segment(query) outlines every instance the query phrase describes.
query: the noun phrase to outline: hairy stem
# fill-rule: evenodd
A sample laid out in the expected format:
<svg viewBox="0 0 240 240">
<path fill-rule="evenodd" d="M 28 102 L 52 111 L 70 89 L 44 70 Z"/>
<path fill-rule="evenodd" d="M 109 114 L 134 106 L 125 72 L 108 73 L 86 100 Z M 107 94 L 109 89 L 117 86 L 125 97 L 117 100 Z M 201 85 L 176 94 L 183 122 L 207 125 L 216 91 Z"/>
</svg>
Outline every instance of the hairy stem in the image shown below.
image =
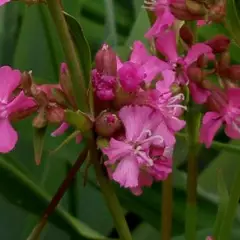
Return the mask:
<svg viewBox="0 0 240 240">
<path fill-rule="evenodd" d="M 87 102 L 87 98 L 84 83 L 83 75 L 82 73 L 80 64 L 78 60 L 77 54 L 69 32 L 68 27 L 63 14 L 61 4 L 59 0 L 47 0 L 49 10 L 56 27 L 59 36 L 63 49 L 68 67 L 69 69 L 74 96 L 77 103 L 78 108 L 82 110 L 83 111 L 88 112 L 89 108 Z"/>
<path fill-rule="evenodd" d="M 166 180 L 162 183 L 163 191 L 162 209 L 161 222 L 161 240 L 169 240 L 171 239 L 172 223 L 172 203 L 173 199 L 172 182 L 172 174 L 170 174 Z"/>
</svg>

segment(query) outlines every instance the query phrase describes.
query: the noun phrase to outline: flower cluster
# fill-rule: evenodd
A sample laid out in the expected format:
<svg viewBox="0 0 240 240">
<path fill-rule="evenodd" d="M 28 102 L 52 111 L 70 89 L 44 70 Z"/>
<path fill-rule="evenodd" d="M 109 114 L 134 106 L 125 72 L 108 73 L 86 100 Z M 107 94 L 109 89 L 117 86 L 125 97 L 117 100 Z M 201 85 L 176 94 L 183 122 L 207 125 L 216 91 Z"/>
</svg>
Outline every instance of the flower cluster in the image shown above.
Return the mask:
<svg viewBox="0 0 240 240">
<path fill-rule="evenodd" d="M 192 103 L 204 105 L 199 141 L 210 147 L 219 128 L 224 124 L 226 135 L 234 139 L 240 139 L 240 89 L 237 84 L 240 77 L 240 65 L 231 65 L 228 49 L 230 41 L 225 35 L 219 35 L 204 42 L 197 42 L 195 30 L 185 21 L 194 20 L 197 26 L 221 21 L 224 16 L 224 6 L 223 2 L 183 0 L 147 0 L 144 7 L 154 15 L 155 21 L 150 29 L 146 32 L 145 37 L 149 40 L 151 52 L 141 41 L 134 41 L 128 61 L 122 61 L 108 44 L 104 44 L 97 53 L 95 59 L 95 68 L 91 71 L 92 87 L 88 92 L 93 94 L 95 117 L 89 117 L 93 123 L 94 135 L 104 156 L 104 163 L 110 178 L 137 195 L 141 194 L 143 186 L 150 186 L 155 181 L 165 180 L 172 171 L 172 161 L 177 132 L 181 131 L 186 125 L 184 118 L 187 110 L 189 92 Z M 0 153 L 10 152 L 15 146 L 18 136 L 11 124 L 13 121 L 20 120 L 34 113 L 33 127 L 40 128 L 56 123 L 58 127 L 51 135 L 55 137 L 61 135 L 70 127 L 65 117 L 65 110 L 79 111 L 73 93 L 67 65 L 63 62 L 60 69 L 60 78 L 58 84 L 47 84 L 39 85 L 35 83 L 30 72 L 21 72 L 6 66 L 0 68 L 0 131 L 5 140 L 0 142 Z M 82 137 L 78 130 L 75 141 L 80 144 Z M 211 80 L 213 76 L 218 77 L 219 82 Z M 1 6 L 10 1 L 0 1 Z M 100 145 L 101 140 L 108 144 Z"/>
</svg>

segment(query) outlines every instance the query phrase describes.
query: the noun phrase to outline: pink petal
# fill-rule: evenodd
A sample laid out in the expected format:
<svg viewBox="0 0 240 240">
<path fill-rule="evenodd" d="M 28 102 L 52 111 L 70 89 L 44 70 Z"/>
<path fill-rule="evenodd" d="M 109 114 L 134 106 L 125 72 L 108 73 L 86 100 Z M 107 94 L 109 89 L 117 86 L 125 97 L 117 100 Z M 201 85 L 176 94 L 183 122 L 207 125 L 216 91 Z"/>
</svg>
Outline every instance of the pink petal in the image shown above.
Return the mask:
<svg viewBox="0 0 240 240">
<path fill-rule="evenodd" d="M 21 74 L 19 70 L 12 70 L 11 67 L 7 66 L 4 66 L 0 68 L 0 101 L 4 102 L 2 103 L 7 103 L 14 89 L 15 90 L 17 88 L 20 83 L 21 79 Z"/>
<path fill-rule="evenodd" d="M 127 61 L 129 62 L 125 62 L 118 72 L 119 78 L 121 85 L 125 91 L 130 92 L 134 91 L 138 88 L 139 84 L 143 81 L 144 77 L 144 71 L 142 71 L 140 66 L 134 63 Z"/>
<path fill-rule="evenodd" d="M 168 176 L 172 171 L 172 160 L 170 159 L 166 159 L 164 160 L 159 160 L 155 161 L 155 163 L 152 170 L 153 170 L 153 174 L 156 180 L 161 181 L 166 180 L 166 179 Z"/>
<path fill-rule="evenodd" d="M 205 144 L 208 149 L 210 147 L 215 135 L 222 124 L 222 119 L 219 114 L 215 113 L 216 112 L 208 112 L 204 115 L 203 119 L 203 123 L 200 130 L 200 142 Z M 218 118 L 217 117 L 218 114 Z"/>
<path fill-rule="evenodd" d="M 109 146 L 103 149 L 102 148 L 102 152 L 108 156 L 108 161 L 105 162 L 106 165 L 112 164 L 116 162 L 118 160 L 122 160 L 120 159 L 126 156 L 126 155 L 130 155 L 133 150 L 132 146 L 124 142 L 116 140 L 113 138 L 111 138 L 109 145 Z"/>
<path fill-rule="evenodd" d="M 117 71 L 121 68 L 123 64 L 120 58 L 118 56 L 116 57 L 117 63 Z"/>
<path fill-rule="evenodd" d="M 0 152 L 2 153 L 6 153 L 11 151 L 15 147 L 18 137 L 17 133 L 13 128 L 10 123 L 8 119 L 0 119 Z"/>
<path fill-rule="evenodd" d="M 23 91 L 21 91 L 8 105 L 7 103 L 7 108 L 8 114 L 14 113 L 16 112 L 25 110 L 30 109 L 35 106 L 36 106 L 36 102 L 32 99 L 34 98 L 27 97 L 25 96 Z"/>
<path fill-rule="evenodd" d="M 119 116 L 123 123 L 126 131 L 126 139 L 129 141 L 133 141 L 137 139 L 140 135 L 143 129 L 144 129 L 144 125 L 148 123 L 150 121 L 148 116 L 152 113 L 152 109 L 150 107 L 142 106 L 126 106 L 121 109 L 119 113 Z"/>
<path fill-rule="evenodd" d="M 205 103 L 210 95 L 210 92 L 207 90 L 200 87 L 198 87 L 198 85 L 192 82 L 190 82 L 189 86 L 190 92 L 195 103 L 200 104 L 201 104 Z"/>
<path fill-rule="evenodd" d="M 232 122 L 226 124 L 225 131 L 226 135 L 231 138 L 234 139 L 240 139 L 240 128 L 239 124 L 235 123 L 237 122 L 232 121 Z"/>
<path fill-rule="evenodd" d="M 53 137 L 56 137 L 61 135 L 65 133 L 65 131 L 69 128 L 69 124 L 68 124 L 65 122 L 63 122 L 55 131 L 51 133 L 52 138 Z"/>
<path fill-rule="evenodd" d="M 198 43 L 194 45 L 193 45 L 188 52 L 188 53 L 184 60 L 185 64 L 188 66 L 194 62 L 203 54 L 211 53 L 212 51 L 211 47 L 210 47 L 207 45 L 202 43 Z"/>
<path fill-rule="evenodd" d="M 176 35 L 174 31 L 168 31 L 157 38 L 156 45 L 157 50 L 161 53 L 168 58 L 169 61 L 176 62 L 178 58 L 178 56 L 176 46 Z"/>
<path fill-rule="evenodd" d="M 139 185 L 138 181 L 139 173 L 139 167 L 136 161 L 134 156 L 128 156 L 123 159 L 120 162 L 114 172 L 112 176 L 114 180 L 120 184 L 120 186 L 127 188 L 133 188 L 138 186 Z"/>
<path fill-rule="evenodd" d="M 10 0 L 0 0 L 0 6 L 5 4 L 6 3 L 10 2 Z"/>
<path fill-rule="evenodd" d="M 130 59 L 131 62 L 141 65 L 145 63 L 148 60 L 149 56 L 149 55 L 144 45 L 141 41 L 135 41 L 133 44 L 133 48 Z"/>
<path fill-rule="evenodd" d="M 156 85 L 156 89 L 161 93 L 163 94 L 168 92 L 172 90 L 170 88 L 173 83 L 174 83 L 175 79 L 175 72 L 171 70 L 166 70 L 162 72 L 163 78 L 163 80 L 158 81 Z"/>
<path fill-rule="evenodd" d="M 229 88 L 227 91 L 227 95 L 230 103 L 236 106 L 237 104 L 239 107 L 240 103 L 240 88 Z"/>
<path fill-rule="evenodd" d="M 167 146 L 171 146 L 175 144 L 176 140 L 174 134 L 169 129 L 166 125 L 164 121 L 162 121 L 158 126 L 154 132 L 153 136 L 154 135 L 159 135 L 163 137 L 165 145 Z M 157 143 L 158 142 L 154 143 L 157 144 Z"/>
<path fill-rule="evenodd" d="M 179 118 L 172 116 L 174 117 L 168 118 L 166 119 L 166 123 L 168 127 L 169 128 L 173 131 L 176 132 L 180 131 L 182 129 L 186 126 L 186 122 L 184 120 L 178 119 Z"/>
<path fill-rule="evenodd" d="M 161 60 L 154 56 L 151 56 L 148 61 L 142 66 L 144 70 L 145 76 L 144 80 L 146 81 L 144 82 L 150 82 L 158 75 L 156 74 L 160 74 L 162 71 L 170 68 L 169 64 Z"/>
<path fill-rule="evenodd" d="M 164 11 L 164 13 L 157 17 L 156 21 L 155 22 L 151 28 L 148 31 L 145 35 L 145 37 L 150 39 L 151 38 L 161 36 L 161 35 L 167 28 L 167 27 L 172 25 L 174 21 L 175 18 L 174 17 L 169 11 Z"/>
</svg>

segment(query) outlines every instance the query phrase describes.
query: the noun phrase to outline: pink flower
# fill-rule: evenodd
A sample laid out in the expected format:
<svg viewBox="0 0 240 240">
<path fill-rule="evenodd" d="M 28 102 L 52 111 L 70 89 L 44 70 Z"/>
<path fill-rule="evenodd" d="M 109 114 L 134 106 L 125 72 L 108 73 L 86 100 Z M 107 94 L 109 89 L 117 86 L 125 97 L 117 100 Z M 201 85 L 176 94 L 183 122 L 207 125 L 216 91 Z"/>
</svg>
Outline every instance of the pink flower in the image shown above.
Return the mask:
<svg viewBox="0 0 240 240">
<path fill-rule="evenodd" d="M 146 7 L 145 5 L 146 8 L 151 10 L 154 11 L 157 18 L 155 22 L 145 35 L 145 37 L 150 39 L 151 38 L 160 36 L 162 32 L 166 30 L 168 28 L 173 25 L 175 18 L 172 14 L 169 7 L 169 1 L 167 0 L 159 0 L 157 1 L 145 1 Z"/>
<path fill-rule="evenodd" d="M 0 145 L 0 153 L 6 153 L 10 151 L 14 148 L 18 138 L 17 132 L 13 128 L 10 123 L 9 116 L 19 111 L 24 111 L 27 109 L 31 108 L 36 105 L 33 99 L 26 97 L 22 91 L 16 96 L 13 95 L 13 91 L 20 85 L 21 77 L 21 73 L 17 70 L 13 70 L 8 66 L 4 66 L 0 68 L 0 140 L 1 138 Z"/>
<path fill-rule="evenodd" d="M 176 41 L 176 35 L 174 31 L 168 31 L 157 38 L 156 45 L 157 48 L 159 52 L 163 54 L 167 59 L 168 69 L 171 70 L 171 74 L 175 77 L 175 83 L 180 84 L 187 84 L 189 80 L 188 79 L 187 74 L 186 72 L 188 67 L 198 59 L 198 57 L 204 54 L 210 53 L 212 51 L 210 47 L 204 44 L 200 43 L 198 43 L 192 46 L 185 57 L 182 57 L 178 56 L 177 52 Z"/>
<path fill-rule="evenodd" d="M 107 101 L 112 100 L 114 99 L 115 95 L 116 78 L 117 77 L 104 75 L 100 73 L 95 69 L 93 70 L 92 71 L 92 78 L 93 86 L 95 90 L 97 97 L 101 100 Z"/>
<path fill-rule="evenodd" d="M 202 125 L 200 131 L 200 142 L 205 143 L 206 147 L 210 147 L 215 135 L 221 126 L 225 123 L 225 132 L 227 136 L 233 139 L 240 139 L 240 88 L 232 88 L 227 90 L 225 96 L 222 94 L 218 94 L 217 92 L 213 92 L 211 98 L 215 98 L 213 99 L 215 106 L 215 110 L 213 111 L 207 112 L 204 116 L 202 121 Z"/>
<path fill-rule="evenodd" d="M 207 89 L 205 89 L 200 86 L 196 83 L 192 81 L 190 81 L 189 86 L 190 92 L 194 102 L 198 104 L 202 104 L 206 102 L 208 98 L 211 94 L 209 90 Z"/>
<path fill-rule="evenodd" d="M 120 82 L 124 90 L 130 92 L 135 91 L 139 87 L 140 83 L 145 82 L 149 83 L 162 71 L 169 66 L 163 61 L 154 56 L 150 56 L 144 46 L 140 41 L 135 41 L 133 45 L 133 50 L 130 57 L 129 61 L 122 63 L 118 58 L 117 64 L 117 68 Z"/>
<path fill-rule="evenodd" d="M 125 128 L 125 137 L 121 141 L 111 138 L 109 146 L 103 149 L 104 154 L 108 155 L 108 159 L 105 164 L 111 177 L 123 187 L 131 189 L 135 194 L 141 194 L 141 186 L 150 186 L 153 180 L 164 180 L 172 170 L 172 164 L 171 155 L 169 149 L 173 149 L 173 145 L 167 145 L 168 134 L 166 131 L 166 127 L 158 114 L 152 108 L 144 106 L 128 106 L 122 108 L 119 113 L 119 116 L 122 121 Z"/>
<path fill-rule="evenodd" d="M 9 0 L 0 0 L 0 6 L 1 6 L 11 1 Z"/>
</svg>

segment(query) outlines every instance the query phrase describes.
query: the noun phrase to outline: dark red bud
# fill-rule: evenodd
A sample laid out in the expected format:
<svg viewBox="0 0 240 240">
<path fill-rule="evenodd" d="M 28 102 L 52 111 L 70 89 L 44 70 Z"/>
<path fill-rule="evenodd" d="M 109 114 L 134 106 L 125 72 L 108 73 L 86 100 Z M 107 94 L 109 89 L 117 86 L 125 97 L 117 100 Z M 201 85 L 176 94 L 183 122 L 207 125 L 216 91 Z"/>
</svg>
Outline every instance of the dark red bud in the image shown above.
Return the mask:
<svg viewBox="0 0 240 240">
<path fill-rule="evenodd" d="M 224 0 L 222 1 L 218 1 L 220 2 L 216 4 L 211 7 L 208 14 L 208 19 L 211 21 L 218 23 L 220 23 L 224 21 L 226 14 L 225 2 Z"/>
<path fill-rule="evenodd" d="M 186 24 L 184 24 L 180 29 L 180 36 L 187 45 L 190 46 L 193 44 L 194 38 L 193 32 L 191 31 L 190 27 Z"/>
<path fill-rule="evenodd" d="M 230 44 L 230 39 L 224 35 L 218 35 L 216 36 L 210 40 L 206 41 L 205 43 L 212 48 L 213 52 L 216 53 L 221 53 L 225 52 L 228 48 Z"/>
<path fill-rule="evenodd" d="M 113 136 L 114 133 L 121 129 L 121 122 L 119 118 L 114 114 L 110 112 L 102 112 L 97 118 L 95 124 L 95 129 L 97 133 L 101 136 L 105 137 L 109 137 Z"/>
<path fill-rule="evenodd" d="M 196 82 L 196 83 L 200 83 L 202 82 L 204 78 L 204 74 L 202 70 L 200 68 L 196 67 L 189 67 L 187 71 L 187 74 L 190 80 Z"/>
<path fill-rule="evenodd" d="M 225 52 L 221 54 L 220 55 L 217 68 L 218 74 L 222 77 L 227 78 L 229 74 L 228 74 L 230 63 L 230 56 L 229 52 Z"/>
<path fill-rule="evenodd" d="M 208 99 L 207 104 L 208 107 L 210 111 L 213 111 L 220 112 L 226 107 L 228 100 L 228 99 L 225 92 L 221 89 L 216 87 L 211 89 L 211 94 Z"/>
<path fill-rule="evenodd" d="M 116 54 L 109 45 L 105 44 L 104 43 L 102 47 L 97 53 L 95 59 L 96 67 L 97 71 L 104 74 L 104 75 L 115 76 L 116 76 L 117 72 L 117 61 Z"/>
<path fill-rule="evenodd" d="M 39 89 L 37 85 L 33 84 L 31 87 L 31 93 L 34 99 L 35 99 L 39 106 L 44 107 L 46 107 L 47 106 L 49 101 L 48 100 L 46 93 L 44 92 L 40 89 Z"/>
<path fill-rule="evenodd" d="M 240 79 L 240 65 L 233 65 L 229 67 L 228 72 L 228 78 L 233 81 L 239 81 Z"/>
<path fill-rule="evenodd" d="M 53 106 L 48 106 L 47 111 L 47 119 L 49 123 L 60 123 L 64 121 L 64 109 L 59 106 L 55 105 Z"/>
</svg>

